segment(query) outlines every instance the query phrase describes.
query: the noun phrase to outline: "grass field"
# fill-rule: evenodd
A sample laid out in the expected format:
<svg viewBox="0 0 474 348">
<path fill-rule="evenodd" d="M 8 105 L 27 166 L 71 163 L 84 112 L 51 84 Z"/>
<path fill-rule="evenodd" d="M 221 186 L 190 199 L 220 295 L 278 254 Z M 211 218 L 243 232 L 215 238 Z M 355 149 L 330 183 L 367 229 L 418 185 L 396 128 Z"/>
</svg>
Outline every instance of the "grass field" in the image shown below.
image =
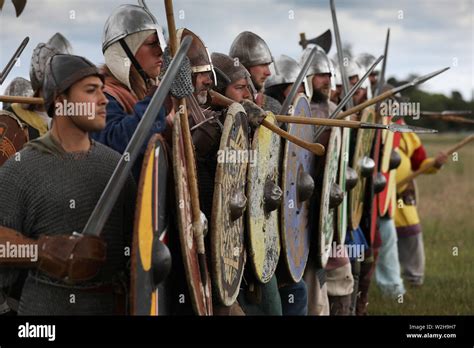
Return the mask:
<svg viewBox="0 0 474 348">
<path fill-rule="evenodd" d="M 461 149 L 458 154 L 458 161 L 450 160 L 438 174 L 419 177 L 417 181 L 419 192 L 419 211 L 422 224 L 426 258 L 426 265 L 425 284 L 419 288 L 412 288 L 408 287 L 402 303 L 382 296 L 373 279 L 369 296 L 369 315 L 474 315 L 474 142 Z M 440 151 L 449 148 L 454 144 L 464 138 L 467 134 L 440 134 L 421 137 L 429 156 L 434 155 Z M 458 256 L 452 255 L 456 247 L 458 251 Z"/>
</svg>

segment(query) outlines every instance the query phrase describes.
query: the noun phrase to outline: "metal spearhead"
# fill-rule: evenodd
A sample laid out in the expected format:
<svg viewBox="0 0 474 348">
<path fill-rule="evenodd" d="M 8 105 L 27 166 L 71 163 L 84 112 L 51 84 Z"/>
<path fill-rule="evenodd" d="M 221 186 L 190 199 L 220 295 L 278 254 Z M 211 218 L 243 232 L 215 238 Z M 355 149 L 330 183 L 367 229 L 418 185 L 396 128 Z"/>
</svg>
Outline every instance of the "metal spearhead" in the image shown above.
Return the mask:
<svg viewBox="0 0 474 348">
<path fill-rule="evenodd" d="M 445 111 L 441 112 L 441 115 L 444 116 L 448 115 L 463 116 L 472 116 L 472 111 L 468 110 L 459 110 L 455 111 Z"/>
<path fill-rule="evenodd" d="M 408 125 L 401 125 L 396 123 L 392 123 L 388 125 L 381 124 L 375 123 L 366 123 L 360 122 L 360 128 L 365 129 L 384 129 L 392 132 L 407 133 L 416 133 L 420 134 L 425 133 L 430 134 L 439 132 L 437 130 L 419 127 Z"/>
<path fill-rule="evenodd" d="M 29 37 L 26 37 L 21 43 L 10 60 L 5 67 L 1 73 L 0 71 L 0 84 L 2 84 L 14 66 L 20 56 L 27 45 L 29 41 Z"/>
<path fill-rule="evenodd" d="M 438 130 L 419 127 L 415 126 L 407 125 L 402 125 L 394 123 L 393 123 L 386 126 L 386 129 L 393 132 L 406 133 L 429 134 L 436 133 L 438 132 Z"/>
<path fill-rule="evenodd" d="M 393 94 L 395 94 L 409 88 L 423 83 L 444 72 L 450 69 L 450 67 L 446 67 L 446 68 L 441 69 L 432 73 L 416 78 L 410 82 L 407 83 L 401 86 L 397 87 L 392 90 Z"/>
</svg>

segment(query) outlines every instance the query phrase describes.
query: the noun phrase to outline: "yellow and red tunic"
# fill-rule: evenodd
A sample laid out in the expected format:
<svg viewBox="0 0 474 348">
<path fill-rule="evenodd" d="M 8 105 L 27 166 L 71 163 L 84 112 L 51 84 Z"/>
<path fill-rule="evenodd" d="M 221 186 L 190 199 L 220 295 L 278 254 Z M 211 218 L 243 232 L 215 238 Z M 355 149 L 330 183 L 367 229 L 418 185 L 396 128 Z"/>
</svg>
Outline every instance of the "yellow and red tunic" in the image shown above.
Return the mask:
<svg viewBox="0 0 474 348">
<path fill-rule="evenodd" d="M 399 237 L 414 235 L 421 233 L 420 221 L 416 207 L 414 182 L 397 187 L 397 206 L 394 217 Z M 425 149 L 422 144 L 420 138 L 414 133 L 402 133 L 400 143 L 399 151 L 401 158 L 401 165 L 397 168 L 396 179 L 397 184 L 412 173 L 434 161 L 434 159 L 427 157 Z M 424 173 L 429 174 L 437 173 L 438 168 L 432 167 Z"/>
</svg>

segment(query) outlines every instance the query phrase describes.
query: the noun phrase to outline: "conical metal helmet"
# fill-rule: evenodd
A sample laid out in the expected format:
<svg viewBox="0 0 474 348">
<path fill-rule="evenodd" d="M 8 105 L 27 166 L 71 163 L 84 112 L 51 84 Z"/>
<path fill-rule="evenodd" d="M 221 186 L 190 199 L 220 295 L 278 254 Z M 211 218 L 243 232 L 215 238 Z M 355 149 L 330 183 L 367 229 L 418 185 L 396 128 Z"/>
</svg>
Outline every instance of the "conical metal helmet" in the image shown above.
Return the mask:
<svg viewBox="0 0 474 348">
<path fill-rule="evenodd" d="M 361 67 L 356 63 L 354 59 L 350 58 L 349 58 L 343 63 L 346 74 L 347 77 L 350 78 L 354 76 L 356 76 L 360 79 L 363 75 L 361 69 Z"/>
<path fill-rule="evenodd" d="M 54 47 L 48 44 L 43 43 L 39 43 L 33 51 L 31 59 L 30 68 L 30 77 L 31 85 L 34 91 L 38 91 L 42 87 L 44 76 L 46 63 L 49 58 L 57 54 L 63 53 Z"/>
<path fill-rule="evenodd" d="M 73 53 L 73 49 L 71 43 L 59 32 L 55 34 L 48 40 L 47 44 L 57 49 L 60 53 L 67 54 L 71 54 Z"/>
<path fill-rule="evenodd" d="M 163 34 L 163 29 L 158 23 L 156 19 L 146 7 L 135 5 L 128 4 L 120 6 L 114 10 L 107 20 L 104 27 L 102 42 L 102 50 L 104 53 L 106 49 L 116 42 L 132 34 L 143 31 L 150 30 L 156 30 L 162 52 L 166 47 L 166 43 Z"/>
<path fill-rule="evenodd" d="M 295 83 L 301 70 L 301 67 L 296 60 L 286 55 L 281 55 L 275 62 L 276 69 L 278 73 L 270 75 L 265 82 L 265 88 L 270 88 L 274 86 L 286 84 L 291 84 Z M 307 80 L 305 78 L 303 82 L 306 94 L 309 95 L 309 89 L 307 85 Z"/>
<path fill-rule="evenodd" d="M 356 57 L 355 61 L 366 71 L 373 65 L 376 60 L 376 57 L 368 53 L 362 53 Z M 373 71 L 376 73 L 380 73 L 380 68 L 378 67 Z"/>
<path fill-rule="evenodd" d="M 316 45 L 308 45 L 303 52 L 300 62 L 301 66 L 305 62 L 311 51 L 315 47 L 317 47 L 317 50 L 311 65 L 308 70 L 307 76 L 318 74 L 322 74 L 331 73 L 331 67 L 328 56 L 322 48 Z"/>
<path fill-rule="evenodd" d="M 265 41 L 259 36 L 254 33 L 248 31 L 244 31 L 235 38 L 230 48 L 229 56 L 233 58 L 238 58 L 241 64 L 242 64 L 247 68 L 258 65 L 274 63 L 273 57 L 269 48 Z"/>
<path fill-rule="evenodd" d="M 290 57 L 285 55 L 281 55 L 275 62 L 276 67 L 277 66 L 279 74 L 274 74 L 268 77 L 265 83 L 265 88 L 269 88 L 278 85 L 286 84 L 290 84 L 295 82 L 301 69 L 301 68 L 297 61 Z"/>
<path fill-rule="evenodd" d="M 27 80 L 21 77 L 15 77 L 5 89 L 3 94 L 10 96 L 16 96 L 29 97 L 33 96 L 34 92 L 31 85 L 30 81 Z M 6 109 L 12 104 L 10 103 L 3 102 L 3 109 Z"/>
<path fill-rule="evenodd" d="M 185 28 L 177 29 L 177 38 L 179 43 L 187 36 L 191 36 L 193 40 L 191 46 L 188 51 L 187 56 L 189 58 L 192 70 L 193 73 L 212 72 L 213 78 L 215 83 L 217 83 L 216 75 L 214 69 L 210 55 L 208 50 L 201 38 L 191 31 Z"/>
</svg>

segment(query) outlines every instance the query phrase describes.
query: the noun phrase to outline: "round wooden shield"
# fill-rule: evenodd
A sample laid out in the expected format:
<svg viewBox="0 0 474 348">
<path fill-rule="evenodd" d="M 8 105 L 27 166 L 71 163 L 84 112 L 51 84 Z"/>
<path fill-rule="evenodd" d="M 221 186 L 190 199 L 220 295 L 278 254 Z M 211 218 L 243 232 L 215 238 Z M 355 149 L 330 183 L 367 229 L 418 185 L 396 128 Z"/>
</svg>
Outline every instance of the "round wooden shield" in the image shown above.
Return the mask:
<svg viewBox="0 0 474 348">
<path fill-rule="evenodd" d="M 322 187 L 320 211 L 318 234 L 318 256 L 317 254 L 319 265 L 323 268 L 326 266 L 330 253 L 333 240 L 336 221 L 336 208 L 330 208 L 330 198 L 331 190 L 338 181 L 338 176 L 339 158 L 341 150 L 341 130 L 333 126 L 326 151 L 326 157 L 324 169 L 324 173 Z"/>
<path fill-rule="evenodd" d="M 138 186 L 137 204 L 135 215 L 131 263 L 131 315 L 150 315 L 167 314 L 164 296 L 163 292 L 153 286 L 152 258 L 153 252 L 153 242 L 156 238 L 165 242 L 167 238 L 165 229 L 168 222 L 167 203 L 168 151 L 163 138 L 156 133 L 150 140 L 145 154 Z"/>
<path fill-rule="evenodd" d="M 359 129 L 357 133 L 355 148 L 352 160 L 352 166 L 358 175 L 358 181 L 356 185 L 349 194 L 350 216 L 351 229 L 356 229 L 359 225 L 362 217 L 364 198 L 365 198 L 366 180 L 361 173 L 361 165 L 364 158 L 370 158 L 375 132 L 373 129 Z M 362 110 L 361 122 L 374 123 L 375 121 L 375 111 L 374 107 L 369 107 Z"/>
<path fill-rule="evenodd" d="M 238 295 L 245 262 L 244 231 L 245 208 L 247 204 L 245 196 L 246 192 L 247 168 L 250 157 L 247 119 L 244 108 L 238 103 L 234 103 L 228 109 L 221 138 L 217 161 L 211 223 L 211 240 L 212 272 L 215 288 L 220 301 L 227 306 L 233 305 Z"/>
<path fill-rule="evenodd" d="M 262 283 L 267 283 L 272 277 L 277 267 L 280 253 L 279 208 L 271 207 L 266 195 L 271 194 L 267 191 L 270 185 L 279 185 L 279 170 L 281 150 L 280 146 L 281 142 L 280 137 L 271 131 L 264 127 L 258 127 L 254 134 L 251 149 L 254 156 L 254 162 L 249 162 L 247 191 L 248 205 L 247 211 L 248 243 L 249 255 L 253 269 L 258 280 Z M 277 124 L 274 114 L 269 113 L 266 119 L 272 123 Z"/>
<path fill-rule="evenodd" d="M 302 278 L 308 257 L 310 245 L 310 206 L 313 194 L 311 192 L 309 198 L 304 199 L 302 192 L 302 186 L 308 178 L 315 179 L 315 163 L 314 154 L 288 141 L 285 144 L 283 156 L 282 185 L 283 196 L 281 212 L 281 243 L 283 252 L 282 255 L 290 276 L 294 282 L 299 282 Z M 294 124 L 288 124 L 288 132 L 308 142 L 314 142 L 314 128 L 306 125 Z M 307 98 L 300 94 L 297 98 L 294 104 L 292 115 L 304 117 L 311 117 L 311 110 Z M 306 191 L 305 195 L 309 195 Z"/>
<path fill-rule="evenodd" d="M 27 127 L 21 123 L 17 117 L 12 113 L 5 110 L 0 110 L 0 166 L 16 153 L 23 148 L 24 144 L 28 142 L 28 136 Z"/>
<path fill-rule="evenodd" d="M 338 182 L 340 187 L 345 193 L 342 203 L 339 206 L 337 210 L 337 241 L 339 245 L 344 245 L 346 237 L 347 228 L 348 222 L 348 193 L 346 190 L 346 176 L 349 160 L 350 143 L 351 133 L 351 128 L 343 128 L 342 133 L 341 145 L 341 149 L 339 161 L 339 165 Z"/>
<path fill-rule="evenodd" d="M 188 287 L 195 313 L 199 315 L 212 315 L 212 303 L 211 284 L 209 274 L 207 284 L 205 288 L 201 279 L 198 257 L 197 242 L 194 236 L 192 222 L 193 224 L 191 202 L 191 197 L 188 179 L 188 167 L 196 164 L 186 162 L 184 143 L 182 135 L 179 115 L 175 115 L 174 120 L 172 142 L 173 147 L 172 152 L 174 180 L 175 180 L 175 190 L 177 209 L 177 214 L 176 212 L 179 233 L 179 237 Z M 205 272 L 208 273 L 207 266 Z"/>
</svg>

